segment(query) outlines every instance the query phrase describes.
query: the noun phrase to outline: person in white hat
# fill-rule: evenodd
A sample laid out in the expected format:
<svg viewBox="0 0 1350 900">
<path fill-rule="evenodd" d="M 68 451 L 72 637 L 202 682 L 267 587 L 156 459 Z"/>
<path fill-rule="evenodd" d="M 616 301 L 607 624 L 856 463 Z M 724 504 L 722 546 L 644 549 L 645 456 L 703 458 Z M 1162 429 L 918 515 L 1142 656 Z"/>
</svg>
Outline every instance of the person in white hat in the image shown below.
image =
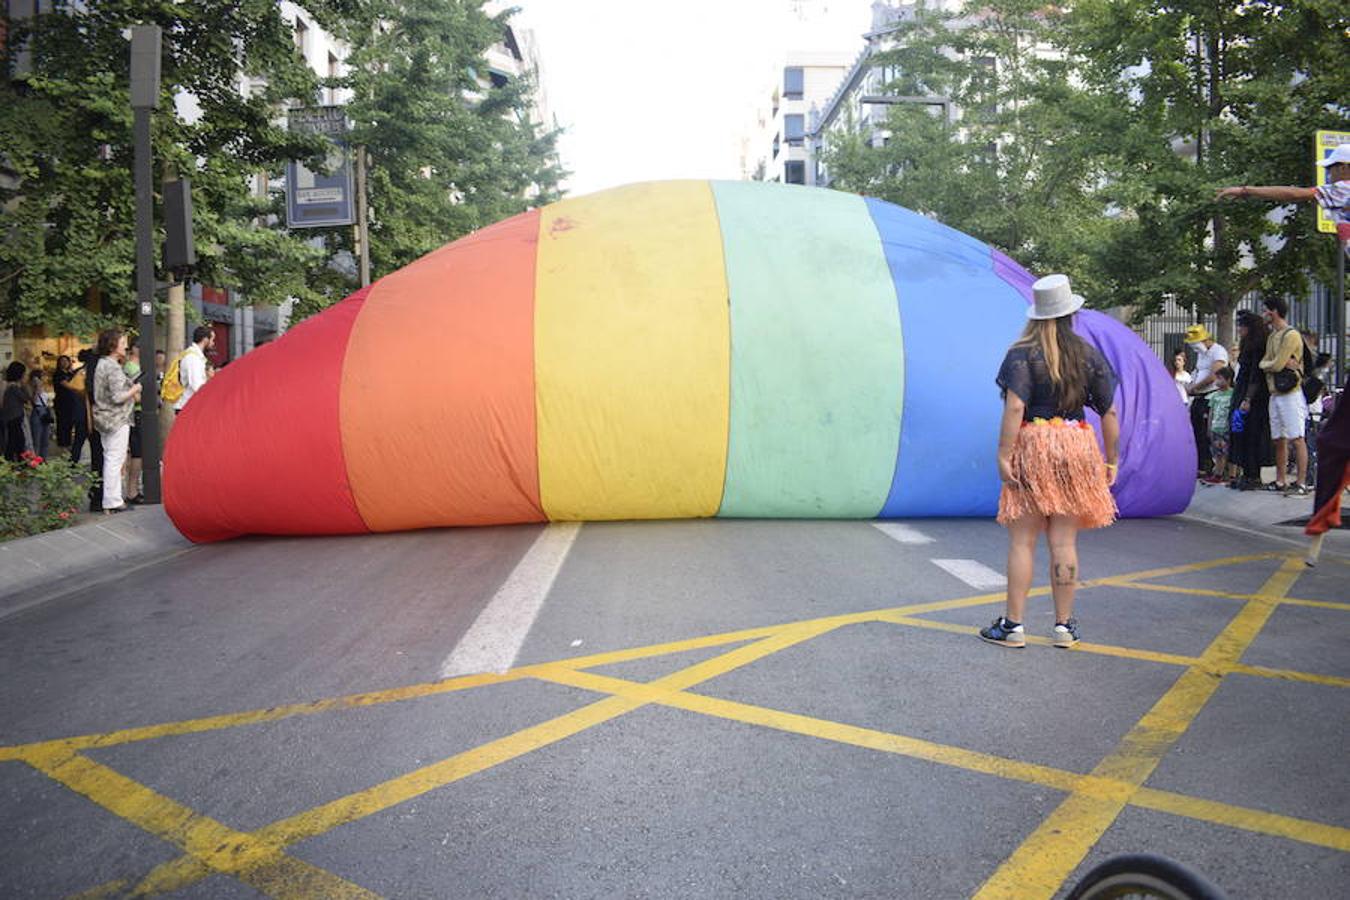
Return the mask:
<svg viewBox="0 0 1350 900">
<path fill-rule="evenodd" d="M 1222 188 L 1216 193 L 1216 199 L 1228 199 L 1250 197 L 1282 203 L 1318 202 L 1338 225 L 1350 223 L 1350 143 L 1341 143 L 1322 159 L 1318 161 L 1318 165 L 1328 169 L 1328 183 L 1310 188 L 1291 186 L 1238 186 Z"/>
<path fill-rule="evenodd" d="M 1118 378 L 1102 354 L 1072 331 L 1073 314 L 1083 306 L 1085 298 L 1072 292 L 1067 276 L 1056 273 L 1033 283 L 1034 304 L 1027 310 L 1030 321 L 1021 337 L 1009 348 L 996 379 L 1005 399 L 997 459 L 1002 483 L 997 520 L 1009 530 L 1006 612 L 979 633 L 983 640 L 1009 647 L 1025 647 L 1023 620 L 1039 535 L 1046 532 L 1050 558 L 1055 620 L 1051 635 L 1056 647 L 1070 647 L 1079 640 L 1079 627 L 1072 613 L 1079 574 L 1075 537 L 1080 528 L 1104 527 L 1114 521 L 1117 511 L 1110 489 L 1116 478 L 1119 422 L 1113 403 Z M 1105 460 L 1083 412 L 1086 405 L 1101 416 Z"/>
</svg>

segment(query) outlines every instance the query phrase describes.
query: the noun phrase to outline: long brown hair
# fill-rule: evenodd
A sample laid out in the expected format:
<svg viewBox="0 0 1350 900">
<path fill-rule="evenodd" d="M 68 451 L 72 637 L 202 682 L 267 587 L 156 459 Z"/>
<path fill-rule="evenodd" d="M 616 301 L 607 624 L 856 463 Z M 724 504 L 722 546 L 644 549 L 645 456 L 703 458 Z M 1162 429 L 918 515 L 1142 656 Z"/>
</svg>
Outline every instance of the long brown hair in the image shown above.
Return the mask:
<svg viewBox="0 0 1350 900">
<path fill-rule="evenodd" d="M 1240 315 L 1238 325 L 1247 329 L 1246 335 L 1241 338 L 1239 346 L 1239 357 L 1255 355 L 1263 356 L 1269 331 L 1268 327 L 1262 318 L 1253 314 L 1249 314 L 1244 316 Z"/>
<path fill-rule="evenodd" d="M 1016 344 L 1040 348 L 1051 380 L 1058 405 L 1061 409 L 1076 409 L 1084 404 L 1087 392 L 1087 344 L 1071 329 L 1072 314 L 1054 319 L 1031 319 Z"/>
</svg>

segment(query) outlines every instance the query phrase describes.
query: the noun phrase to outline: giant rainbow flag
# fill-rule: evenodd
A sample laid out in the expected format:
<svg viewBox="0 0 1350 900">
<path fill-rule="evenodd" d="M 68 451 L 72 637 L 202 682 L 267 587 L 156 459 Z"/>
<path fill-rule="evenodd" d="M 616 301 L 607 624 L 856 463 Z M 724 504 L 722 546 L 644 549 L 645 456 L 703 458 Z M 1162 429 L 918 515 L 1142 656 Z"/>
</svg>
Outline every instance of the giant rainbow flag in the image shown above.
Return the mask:
<svg viewBox="0 0 1350 900">
<path fill-rule="evenodd" d="M 1006 349 L 1024 327 L 1032 276 L 988 245 L 893 204 L 829 190 L 749 182 L 676 181 L 637 184 L 551 204 L 476 232 L 398 270 L 221 370 L 180 414 L 165 451 L 166 509 L 177 527 L 194 542 L 249 534 L 329 534 L 536 521 L 708 517 L 874 518 L 994 515 L 999 487 L 995 457 L 1001 402 L 993 379 Z M 1193 489 L 1194 445 L 1184 408 L 1162 364 L 1130 330 L 1103 314 L 1083 310 L 1074 327 L 1105 354 L 1120 376 L 1121 468 L 1115 496 L 1123 516 L 1154 516 L 1184 510 Z"/>
</svg>

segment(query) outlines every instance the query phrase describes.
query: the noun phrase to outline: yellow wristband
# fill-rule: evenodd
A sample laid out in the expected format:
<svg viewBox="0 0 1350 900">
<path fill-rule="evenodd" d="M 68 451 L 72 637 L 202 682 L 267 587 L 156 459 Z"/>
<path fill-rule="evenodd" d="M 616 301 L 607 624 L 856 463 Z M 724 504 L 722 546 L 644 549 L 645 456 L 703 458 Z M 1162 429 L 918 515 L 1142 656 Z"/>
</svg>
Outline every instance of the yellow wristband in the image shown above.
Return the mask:
<svg viewBox="0 0 1350 900">
<path fill-rule="evenodd" d="M 1118 470 L 1119 466 L 1115 463 L 1105 463 L 1106 467 L 1114 470 Z"/>
</svg>

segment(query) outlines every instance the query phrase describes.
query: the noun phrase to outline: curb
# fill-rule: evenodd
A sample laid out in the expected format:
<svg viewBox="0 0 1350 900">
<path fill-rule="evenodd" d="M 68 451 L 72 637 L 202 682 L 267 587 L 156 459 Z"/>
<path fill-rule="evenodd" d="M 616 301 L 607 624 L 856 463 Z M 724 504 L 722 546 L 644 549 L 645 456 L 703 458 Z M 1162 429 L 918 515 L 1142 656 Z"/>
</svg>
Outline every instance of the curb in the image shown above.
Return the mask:
<svg viewBox="0 0 1350 900">
<path fill-rule="evenodd" d="M 132 569 L 186 552 L 195 546 L 177 532 L 161 506 L 145 505 L 131 512 L 68 528 L 0 543 L 0 620 L 65 594 L 123 576 Z"/>
</svg>

